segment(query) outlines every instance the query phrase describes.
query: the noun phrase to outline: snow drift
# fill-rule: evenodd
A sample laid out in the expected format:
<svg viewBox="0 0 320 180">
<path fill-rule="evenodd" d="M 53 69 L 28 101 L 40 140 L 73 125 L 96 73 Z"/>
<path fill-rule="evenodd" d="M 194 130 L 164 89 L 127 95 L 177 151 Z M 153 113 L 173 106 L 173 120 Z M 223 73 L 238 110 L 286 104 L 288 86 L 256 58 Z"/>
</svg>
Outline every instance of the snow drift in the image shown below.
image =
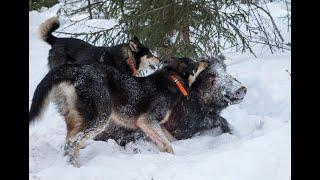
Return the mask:
<svg viewBox="0 0 320 180">
<path fill-rule="evenodd" d="M 278 52 L 273 54 L 262 52 L 254 59 L 251 54 L 225 53 L 229 72 L 247 87 L 248 91 L 243 103 L 232 106 L 223 111 L 222 116 L 226 118 L 236 131 L 233 135 L 220 133 L 214 130 L 205 132 L 189 139 L 172 142 L 176 155 L 162 153 L 150 142 L 139 141 L 124 148 L 119 146 L 112 139 L 107 142 L 89 141 L 87 147 L 81 150 L 80 156 L 81 168 L 76 168 L 68 164 L 63 154 L 63 148 L 66 131 L 65 123 L 52 103 L 43 116 L 45 120 L 37 123 L 29 128 L 29 179 L 61 180 L 84 179 L 136 179 L 140 180 L 189 179 L 244 180 L 269 179 L 278 180 L 291 179 L 291 77 L 289 73 L 291 68 L 290 52 Z M 47 64 L 48 51 L 50 46 L 38 39 L 37 30 L 40 24 L 48 18 L 54 16 L 60 4 L 41 12 L 32 11 L 28 14 L 30 19 L 29 26 L 29 99 L 30 105 L 35 88 L 48 71 Z M 271 3 L 272 12 L 276 17 L 280 17 L 284 7 L 279 3 Z M 281 29 L 286 33 L 286 25 L 279 25 Z M 113 20 L 109 24 L 105 22 L 105 26 L 112 25 Z M 290 38 L 289 31 L 285 37 Z"/>
</svg>

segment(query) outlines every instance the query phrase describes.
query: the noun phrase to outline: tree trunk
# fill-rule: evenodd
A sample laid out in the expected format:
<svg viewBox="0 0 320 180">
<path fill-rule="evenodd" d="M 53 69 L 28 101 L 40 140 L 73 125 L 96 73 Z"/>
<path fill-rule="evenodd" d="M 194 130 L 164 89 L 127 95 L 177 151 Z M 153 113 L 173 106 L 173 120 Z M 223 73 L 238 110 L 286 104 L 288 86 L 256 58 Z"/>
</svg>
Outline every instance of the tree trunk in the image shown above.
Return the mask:
<svg viewBox="0 0 320 180">
<path fill-rule="evenodd" d="M 182 26 L 182 37 L 185 45 L 186 44 L 190 44 L 190 36 L 189 21 L 188 7 L 188 3 L 187 0 L 184 0 L 183 3 L 183 9 L 185 9 L 187 11 L 184 17 L 184 20 Z"/>
<path fill-rule="evenodd" d="M 90 0 L 88 0 L 88 7 L 89 15 L 89 19 L 92 19 L 92 15 L 91 4 Z"/>
<path fill-rule="evenodd" d="M 241 0 L 241 3 L 244 4 L 250 4 L 251 2 L 251 0 Z"/>
</svg>

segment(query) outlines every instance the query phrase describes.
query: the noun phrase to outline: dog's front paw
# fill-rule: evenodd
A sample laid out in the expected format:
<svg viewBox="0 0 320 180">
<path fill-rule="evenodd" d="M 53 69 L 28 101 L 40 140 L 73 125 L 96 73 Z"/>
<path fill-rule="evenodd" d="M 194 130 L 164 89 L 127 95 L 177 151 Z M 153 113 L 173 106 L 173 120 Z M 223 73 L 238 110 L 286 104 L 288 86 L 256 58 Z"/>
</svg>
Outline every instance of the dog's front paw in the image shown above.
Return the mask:
<svg viewBox="0 0 320 180">
<path fill-rule="evenodd" d="M 169 144 L 166 145 L 165 144 L 162 150 L 164 152 L 170 153 L 171 154 L 175 154 L 173 149 L 171 145 Z"/>
<path fill-rule="evenodd" d="M 68 158 L 68 162 L 72 165 L 76 167 L 80 167 L 80 165 L 78 161 L 78 155 L 77 148 L 75 148 L 75 143 L 66 143 L 64 149 L 64 155 Z"/>
<path fill-rule="evenodd" d="M 68 160 L 69 163 L 75 167 L 78 168 L 80 167 L 80 162 L 79 164 L 78 158 L 77 158 L 74 156 L 68 156 L 69 159 Z"/>
</svg>

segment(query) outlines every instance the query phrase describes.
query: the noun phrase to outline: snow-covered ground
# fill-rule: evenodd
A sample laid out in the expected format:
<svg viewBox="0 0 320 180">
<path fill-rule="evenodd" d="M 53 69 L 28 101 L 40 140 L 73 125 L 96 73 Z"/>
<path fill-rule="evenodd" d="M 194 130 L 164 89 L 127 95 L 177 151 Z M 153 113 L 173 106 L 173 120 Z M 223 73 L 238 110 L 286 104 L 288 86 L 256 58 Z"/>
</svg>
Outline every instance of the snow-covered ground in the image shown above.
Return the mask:
<svg viewBox="0 0 320 180">
<path fill-rule="evenodd" d="M 107 142 L 89 141 L 87 147 L 80 151 L 81 168 L 76 168 L 68 164 L 63 154 L 63 148 L 66 132 L 65 122 L 51 103 L 41 121 L 30 127 L 29 140 L 29 179 L 46 180 L 64 180 L 83 179 L 88 180 L 133 179 L 137 180 L 198 179 L 233 180 L 280 180 L 291 179 L 291 78 L 289 72 L 291 72 L 291 52 L 278 52 L 274 54 L 264 52 L 259 54 L 258 58 L 253 58 L 251 54 L 230 53 L 226 54 L 228 67 L 228 71 L 246 86 L 248 91 L 244 101 L 240 104 L 229 107 L 222 114 L 231 124 L 236 132 L 232 135 L 228 134 L 218 135 L 211 131 L 189 139 L 173 142 L 173 147 L 175 151 L 175 155 L 159 152 L 152 143 L 141 141 L 134 144 L 130 144 L 125 148 L 120 147 L 112 139 Z M 37 38 L 37 30 L 39 24 L 56 13 L 58 5 L 40 13 L 34 11 L 30 12 L 29 35 L 29 66 L 29 97 L 30 103 L 36 86 L 48 71 L 47 64 L 48 49 L 51 47 Z M 277 15 L 282 11 L 280 6 L 273 4 L 273 12 Z M 282 29 L 286 31 L 285 24 Z M 285 34 L 290 39 L 290 34 Z"/>
</svg>

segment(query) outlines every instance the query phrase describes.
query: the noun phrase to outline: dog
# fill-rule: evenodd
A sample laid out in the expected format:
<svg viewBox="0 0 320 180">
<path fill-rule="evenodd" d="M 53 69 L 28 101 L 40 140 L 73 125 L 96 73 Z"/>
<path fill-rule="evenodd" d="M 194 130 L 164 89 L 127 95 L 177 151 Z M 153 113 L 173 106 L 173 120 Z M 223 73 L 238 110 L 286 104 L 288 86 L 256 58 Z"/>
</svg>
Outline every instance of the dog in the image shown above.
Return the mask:
<svg viewBox="0 0 320 180">
<path fill-rule="evenodd" d="M 153 55 L 148 48 L 143 45 L 136 36 L 127 43 L 109 47 L 98 46 L 94 46 L 82 40 L 74 38 L 58 38 L 52 34 L 55 30 L 59 28 L 60 24 L 58 17 L 54 17 L 50 18 L 41 24 L 38 30 L 40 39 L 51 45 L 51 49 L 49 50 L 48 63 L 49 69 L 52 69 L 61 65 L 66 64 L 90 64 L 97 61 L 103 62 L 109 65 L 116 67 L 120 72 L 128 74 L 132 74 L 135 76 L 143 76 L 143 72 L 147 69 L 155 70 L 158 66 L 160 62 L 158 58 Z"/>
<path fill-rule="evenodd" d="M 192 84 L 198 75 L 207 67 L 208 63 L 204 61 L 198 62 L 189 59 L 181 61 L 170 61 L 161 69 L 146 77 L 136 77 L 120 73 L 116 68 L 100 63 L 94 63 L 89 65 L 69 64 L 62 65 L 51 70 L 44 78 L 36 88 L 29 113 L 29 125 L 35 120 L 40 118 L 45 106 L 48 104 L 49 100 L 54 100 L 58 106 L 59 111 L 64 117 L 67 127 L 67 132 L 65 148 L 65 153 L 69 158 L 70 163 L 78 167 L 79 166 L 78 159 L 79 150 L 86 139 L 93 139 L 107 127 L 109 123 L 114 123 L 122 127 L 129 129 L 140 129 L 149 137 L 153 140 L 161 151 L 170 153 L 174 153 L 170 143 L 160 125 L 166 122 L 171 113 L 173 108 L 180 98 L 185 98 L 188 94 L 188 89 Z"/>
<path fill-rule="evenodd" d="M 233 104 L 237 104 L 242 102 L 247 92 L 247 88 L 241 84 L 238 80 L 231 76 L 227 71 L 225 63 L 226 57 L 221 53 L 218 57 L 205 58 L 207 62 L 210 62 L 208 67 L 203 71 L 198 76 L 191 87 L 188 98 L 182 98 L 175 104 L 169 117 L 167 122 L 162 124 L 162 128 L 165 129 L 168 139 L 172 141 L 190 138 L 204 131 L 216 128 L 220 128 L 223 133 L 232 133 L 232 128 L 225 118 L 220 115 L 221 111 Z M 95 140 L 107 141 L 109 139 L 114 139 L 119 145 L 124 146 L 130 142 L 142 139 L 148 139 L 142 131 L 123 128 L 114 123 L 108 126 L 102 133 L 96 136 Z"/>
</svg>

